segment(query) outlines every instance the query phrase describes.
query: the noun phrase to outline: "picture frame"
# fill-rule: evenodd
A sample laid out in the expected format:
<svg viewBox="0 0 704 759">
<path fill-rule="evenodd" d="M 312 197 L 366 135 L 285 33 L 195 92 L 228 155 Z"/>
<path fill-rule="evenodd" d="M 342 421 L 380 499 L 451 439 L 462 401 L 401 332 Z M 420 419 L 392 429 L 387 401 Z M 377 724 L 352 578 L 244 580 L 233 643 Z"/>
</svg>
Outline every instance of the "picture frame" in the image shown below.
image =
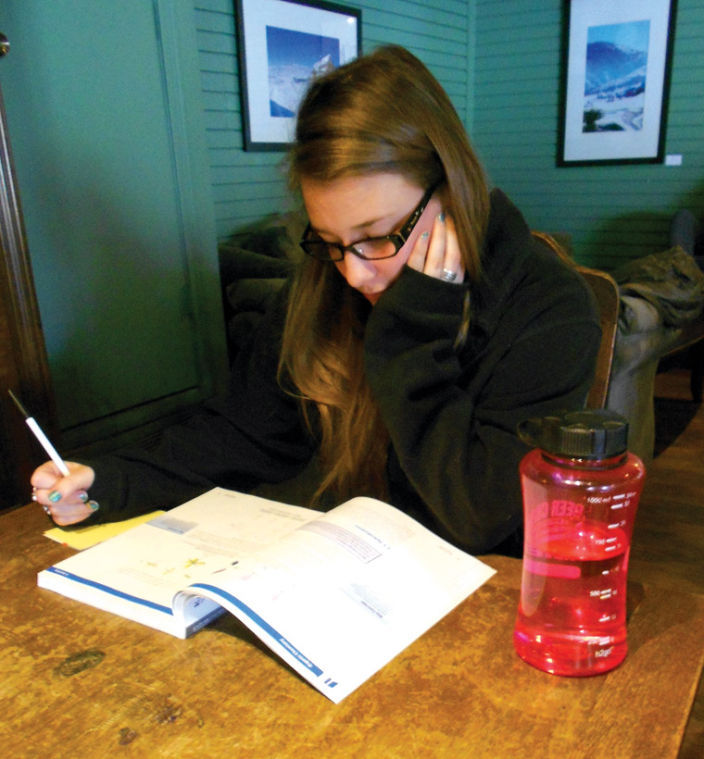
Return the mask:
<svg viewBox="0 0 704 759">
<path fill-rule="evenodd" d="M 677 0 L 567 0 L 565 9 L 562 96 L 557 166 L 579 166 L 600 164 L 663 163 L 664 157 L 666 124 Z"/>
<path fill-rule="evenodd" d="M 269 151 L 286 150 L 294 137 L 296 109 L 312 77 L 356 58 L 361 51 L 361 10 L 318 0 L 236 0 L 236 19 L 244 149 L 248 151 Z"/>
</svg>

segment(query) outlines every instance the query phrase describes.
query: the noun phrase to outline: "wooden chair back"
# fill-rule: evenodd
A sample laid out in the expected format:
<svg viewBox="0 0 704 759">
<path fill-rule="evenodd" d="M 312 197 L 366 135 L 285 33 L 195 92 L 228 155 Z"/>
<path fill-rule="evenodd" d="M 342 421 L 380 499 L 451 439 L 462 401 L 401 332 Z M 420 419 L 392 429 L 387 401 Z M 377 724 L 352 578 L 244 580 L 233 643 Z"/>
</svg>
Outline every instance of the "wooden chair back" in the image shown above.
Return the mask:
<svg viewBox="0 0 704 759">
<path fill-rule="evenodd" d="M 586 281 L 593 293 L 599 310 L 600 323 L 602 335 L 597 359 L 595 377 L 589 392 L 586 404 L 587 408 L 605 408 L 609 387 L 618 322 L 619 310 L 619 290 L 615 280 L 606 272 L 576 264 L 566 251 L 554 238 L 544 232 L 532 231 L 533 238 L 548 248 L 562 260 L 577 270 Z"/>
</svg>

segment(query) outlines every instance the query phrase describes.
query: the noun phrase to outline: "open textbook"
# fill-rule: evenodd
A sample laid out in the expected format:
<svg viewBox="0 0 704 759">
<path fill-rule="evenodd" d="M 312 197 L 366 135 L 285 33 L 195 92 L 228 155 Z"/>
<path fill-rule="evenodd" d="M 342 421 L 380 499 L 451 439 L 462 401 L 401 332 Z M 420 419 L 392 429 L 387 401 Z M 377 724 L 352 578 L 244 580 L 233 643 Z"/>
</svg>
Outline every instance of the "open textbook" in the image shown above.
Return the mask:
<svg viewBox="0 0 704 759">
<path fill-rule="evenodd" d="M 218 488 L 39 572 L 38 586 L 185 639 L 224 611 L 232 613 L 296 671 L 336 704 L 485 582 L 495 570 L 443 540 L 395 507 L 369 498 L 355 498 L 325 513 Z"/>
</svg>

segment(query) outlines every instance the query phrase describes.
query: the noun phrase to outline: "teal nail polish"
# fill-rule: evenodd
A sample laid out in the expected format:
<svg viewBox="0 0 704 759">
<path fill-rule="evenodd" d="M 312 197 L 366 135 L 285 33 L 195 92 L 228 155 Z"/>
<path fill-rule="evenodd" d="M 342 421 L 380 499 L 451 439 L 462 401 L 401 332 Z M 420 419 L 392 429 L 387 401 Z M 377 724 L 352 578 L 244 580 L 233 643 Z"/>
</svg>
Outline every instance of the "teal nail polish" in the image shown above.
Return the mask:
<svg viewBox="0 0 704 759">
<path fill-rule="evenodd" d="M 428 231 L 424 231 L 421 235 L 421 239 L 426 240 L 429 238 L 429 233 Z"/>
<path fill-rule="evenodd" d="M 49 499 L 52 503 L 56 503 L 61 500 L 62 496 L 60 492 L 53 490 L 48 496 Z"/>
<path fill-rule="evenodd" d="M 98 510 L 99 509 L 99 505 L 96 501 L 92 500 L 90 500 L 87 504 L 92 511 L 94 512 Z"/>
<path fill-rule="evenodd" d="M 446 218 L 445 212 L 443 210 L 438 216 L 439 221 L 442 223 L 444 223 Z"/>
<path fill-rule="evenodd" d="M 83 503 L 87 503 L 89 500 L 89 495 L 86 493 L 80 493 L 78 497 Z"/>
</svg>

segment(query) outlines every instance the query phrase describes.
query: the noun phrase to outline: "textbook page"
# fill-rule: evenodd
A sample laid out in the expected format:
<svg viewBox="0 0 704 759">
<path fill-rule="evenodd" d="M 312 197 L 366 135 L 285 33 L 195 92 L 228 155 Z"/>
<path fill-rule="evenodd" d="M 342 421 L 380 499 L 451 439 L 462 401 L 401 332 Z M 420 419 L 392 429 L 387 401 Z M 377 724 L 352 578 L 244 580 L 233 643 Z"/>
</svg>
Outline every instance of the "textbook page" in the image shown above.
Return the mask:
<svg viewBox="0 0 704 759">
<path fill-rule="evenodd" d="M 173 613 L 172 600 L 176 593 L 200 578 L 227 567 L 319 515 L 317 511 L 279 503 L 247 494 L 216 488 L 184 504 L 73 556 L 39 573 L 38 585 L 74 599 L 183 638 L 192 633 L 221 613 L 223 609 L 214 603 L 196 599 L 192 600 L 187 623 Z"/>
<path fill-rule="evenodd" d="M 306 523 L 273 544 L 208 579 L 198 581 L 188 589 L 223 604 L 291 666 L 333 702 L 341 700 L 484 583 L 495 571 L 479 560 L 449 544 L 411 518 L 387 504 L 367 498 L 356 498 Z M 180 594 L 174 605 L 184 604 L 191 596 Z"/>
</svg>

